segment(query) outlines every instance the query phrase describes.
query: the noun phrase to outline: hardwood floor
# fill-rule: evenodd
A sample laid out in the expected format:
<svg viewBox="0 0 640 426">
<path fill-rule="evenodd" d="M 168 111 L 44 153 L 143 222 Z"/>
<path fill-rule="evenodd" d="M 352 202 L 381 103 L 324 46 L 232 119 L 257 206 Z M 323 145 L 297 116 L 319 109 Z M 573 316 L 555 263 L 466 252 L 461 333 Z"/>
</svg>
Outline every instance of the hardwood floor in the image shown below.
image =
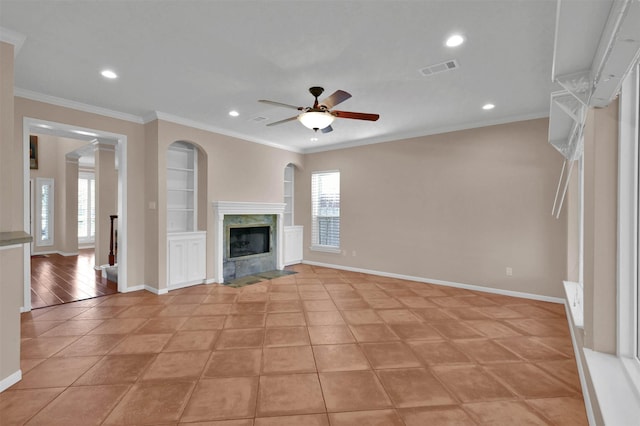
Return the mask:
<svg viewBox="0 0 640 426">
<path fill-rule="evenodd" d="M 36 255 L 31 257 L 31 301 L 32 309 L 67 303 L 117 293 L 117 283 L 102 277 L 100 271 L 94 270 L 94 249 L 84 249 L 79 251 L 79 256 L 62 256 L 58 254 Z"/>
</svg>

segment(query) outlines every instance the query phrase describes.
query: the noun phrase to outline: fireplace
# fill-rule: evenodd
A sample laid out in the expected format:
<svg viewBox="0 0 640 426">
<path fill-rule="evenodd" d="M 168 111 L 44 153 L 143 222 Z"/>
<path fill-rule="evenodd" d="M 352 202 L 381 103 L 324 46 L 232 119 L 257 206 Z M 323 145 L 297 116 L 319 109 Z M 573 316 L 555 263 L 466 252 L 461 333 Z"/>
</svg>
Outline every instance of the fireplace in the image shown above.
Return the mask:
<svg viewBox="0 0 640 426">
<path fill-rule="evenodd" d="M 257 226 L 252 225 L 244 226 L 232 226 L 228 227 L 229 236 L 228 239 L 228 259 L 233 259 L 242 257 L 262 254 L 271 252 L 270 236 L 271 232 L 271 228 L 268 224 Z"/>
<path fill-rule="evenodd" d="M 283 254 L 283 236 L 284 232 L 282 218 L 285 205 L 280 203 L 266 203 L 232 202 L 219 201 L 213 203 L 214 218 L 216 225 L 214 237 L 214 256 L 215 280 L 219 283 L 229 282 L 235 279 L 264 272 L 284 269 Z"/>
</svg>

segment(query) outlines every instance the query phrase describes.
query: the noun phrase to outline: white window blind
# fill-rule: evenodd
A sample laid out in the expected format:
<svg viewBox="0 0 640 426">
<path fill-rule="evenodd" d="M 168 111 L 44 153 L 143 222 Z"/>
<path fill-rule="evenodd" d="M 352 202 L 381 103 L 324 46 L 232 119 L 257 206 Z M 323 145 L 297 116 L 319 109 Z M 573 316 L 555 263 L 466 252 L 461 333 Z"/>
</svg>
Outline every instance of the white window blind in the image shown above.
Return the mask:
<svg viewBox="0 0 640 426">
<path fill-rule="evenodd" d="M 340 171 L 328 171 L 326 172 L 316 172 L 312 173 L 312 247 L 320 249 L 324 248 L 331 249 L 339 249 L 340 245 Z"/>
<path fill-rule="evenodd" d="M 93 173 L 81 173 L 78 180 L 78 241 L 84 243 L 93 242 L 95 237 L 95 178 Z"/>
<path fill-rule="evenodd" d="M 54 180 L 49 178 L 36 178 L 36 246 L 50 246 L 54 244 Z"/>
</svg>

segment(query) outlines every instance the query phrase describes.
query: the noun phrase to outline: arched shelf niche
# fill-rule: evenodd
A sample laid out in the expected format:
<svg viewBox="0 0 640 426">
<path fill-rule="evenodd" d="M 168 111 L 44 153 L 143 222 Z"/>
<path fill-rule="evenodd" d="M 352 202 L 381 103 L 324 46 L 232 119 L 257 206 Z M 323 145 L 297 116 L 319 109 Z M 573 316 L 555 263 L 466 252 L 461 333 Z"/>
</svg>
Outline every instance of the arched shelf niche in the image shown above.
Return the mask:
<svg viewBox="0 0 640 426">
<path fill-rule="evenodd" d="M 176 141 L 168 146 L 166 160 L 166 184 L 167 254 L 167 289 L 170 290 L 204 283 L 206 279 L 206 232 L 207 156 L 205 151 L 196 144 L 186 141 Z"/>
</svg>

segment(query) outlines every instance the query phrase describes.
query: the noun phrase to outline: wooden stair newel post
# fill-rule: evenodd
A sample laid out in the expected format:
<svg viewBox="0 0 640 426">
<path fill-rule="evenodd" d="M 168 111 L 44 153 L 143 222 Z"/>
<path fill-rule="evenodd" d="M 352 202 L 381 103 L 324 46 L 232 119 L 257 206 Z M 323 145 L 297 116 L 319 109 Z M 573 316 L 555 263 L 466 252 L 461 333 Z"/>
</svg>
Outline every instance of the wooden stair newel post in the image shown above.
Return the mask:
<svg viewBox="0 0 640 426">
<path fill-rule="evenodd" d="M 109 249 L 108 262 L 111 267 L 115 264 L 114 243 L 114 221 L 119 216 L 115 215 L 110 215 L 110 238 Z M 117 248 L 117 242 L 115 242 L 116 246 Z"/>
</svg>

